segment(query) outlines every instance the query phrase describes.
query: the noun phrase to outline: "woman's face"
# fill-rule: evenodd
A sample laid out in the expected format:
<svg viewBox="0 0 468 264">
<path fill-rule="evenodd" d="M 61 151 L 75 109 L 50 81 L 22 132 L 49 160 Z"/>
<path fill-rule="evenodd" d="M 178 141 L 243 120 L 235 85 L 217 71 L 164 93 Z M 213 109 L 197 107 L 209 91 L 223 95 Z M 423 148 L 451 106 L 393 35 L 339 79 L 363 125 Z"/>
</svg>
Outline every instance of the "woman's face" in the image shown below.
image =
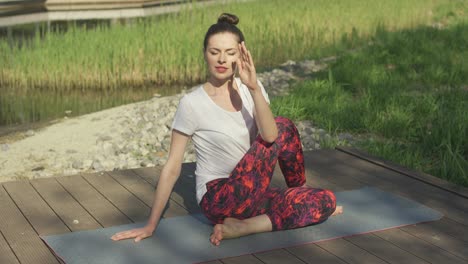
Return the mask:
<svg viewBox="0 0 468 264">
<path fill-rule="evenodd" d="M 239 56 L 238 41 L 238 37 L 230 32 L 223 32 L 211 36 L 208 41 L 207 47 L 204 53 L 204 56 L 207 63 L 210 75 L 210 78 L 214 78 L 218 80 L 225 80 L 232 77 L 235 73 L 236 67 L 236 62 Z"/>
</svg>

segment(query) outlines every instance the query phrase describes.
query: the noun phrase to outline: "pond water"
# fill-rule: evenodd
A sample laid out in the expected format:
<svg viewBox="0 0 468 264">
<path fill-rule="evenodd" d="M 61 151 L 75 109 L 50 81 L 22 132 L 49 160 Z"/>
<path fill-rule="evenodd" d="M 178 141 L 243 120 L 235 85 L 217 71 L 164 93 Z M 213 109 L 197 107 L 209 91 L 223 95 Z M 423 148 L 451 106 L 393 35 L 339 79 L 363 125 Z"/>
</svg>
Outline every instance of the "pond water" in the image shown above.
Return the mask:
<svg viewBox="0 0 468 264">
<path fill-rule="evenodd" d="M 59 92 L 43 87 L 39 89 L 29 89 L 24 92 L 17 88 L 0 86 L 0 138 L 8 133 L 36 127 L 55 119 L 65 116 L 65 112 L 72 111 L 66 116 L 75 116 L 102 110 L 108 108 L 150 99 L 155 94 L 166 96 L 176 94 L 192 85 L 183 85 L 159 87 L 155 85 L 147 87 L 120 87 L 115 91 L 105 91 L 99 88 L 88 90 L 84 93 L 79 89 L 75 91 Z M 124 25 L 132 23 L 136 20 L 148 16 L 162 15 L 175 12 L 188 7 L 212 4 L 218 1 L 202 1 L 169 0 L 165 1 L 156 1 L 150 6 L 142 8 L 97 10 L 92 8 L 88 10 L 56 10 L 48 13 L 44 6 L 23 7 L 19 10 L 9 11 L 0 3 L 0 40 L 22 46 L 38 36 L 43 37 L 49 32 L 65 32 L 69 29 L 80 27 L 88 29 L 108 27 L 117 24 Z M 12 0 L 5 4 L 15 3 L 19 1 Z"/>
<path fill-rule="evenodd" d="M 58 118 L 64 117 L 66 111 L 68 117 L 86 114 L 121 105 L 150 99 L 156 94 L 163 96 L 176 94 L 186 89 L 186 85 L 160 87 L 156 86 L 146 87 L 119 87 L 117 91 L 110 92 L 97 88 L 84 93 L 80 90 L 67 92 L 60 92 L 50 89 L 44 88 L 22 92 L 17 88 L 0 86 L 0 137 L 4 136 L 9 133 L 25 130 L 39 126 Z M 0 40 L 22 46 L 38 36 L 43 37 L 50 31 L 61 33 L 65 32 L 70 28 L 84 28 L 88 29 L 108 27 L 117 24 L 123 25 L 130 24 L 139 17 L 131 18 L 95 19 L 40 21 L 7 26 L 0 26 Z M 35 11 L 43 12 L 43 9 Z"/>
</svg>

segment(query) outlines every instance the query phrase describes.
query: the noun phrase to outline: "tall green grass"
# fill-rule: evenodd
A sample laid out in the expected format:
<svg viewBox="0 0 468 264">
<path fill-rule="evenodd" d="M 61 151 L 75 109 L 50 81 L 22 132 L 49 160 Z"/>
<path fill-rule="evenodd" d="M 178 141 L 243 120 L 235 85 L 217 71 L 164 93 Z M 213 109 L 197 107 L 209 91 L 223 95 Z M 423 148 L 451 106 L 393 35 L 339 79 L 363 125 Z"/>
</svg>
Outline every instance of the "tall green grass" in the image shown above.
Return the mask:
<svg viewBox="0 0 468 264">
<path fill-rule="evenodd" d="M 44 28 L 29 40 L 0 39 L 0 125 L 31 122 L 64 116 L 63 111 L 72 110 L 74 114 L 82 114 L 118 105 L 146 99 L 161 86 L 181 86 L 202 82 L 207 75 L 202 55 L 202 43 L 205 32 L 222 12 L 236 13 L 241 19 L 239 26 L 246 36 L 248 48 L 252 51 L 256 65 L 259 70 L 271 67 L 290 59 L 297 60 L 309 59 L 334 54 L 342 50 L 353 49 L 367 43 L 368 37 L 373 35 L 379 25 L 392 30 L 433 23 L 447 17 L 447 12 L 458 12 L 452 0 L 395 0 L 391 1 L 345 0 L 258 0 L 233 2 L 208 7 L 187 9 L 177 13 L 132 20 L 128 23 L 86 24 L 71 22 L 67 28 L 60 27 Z"/>
<path fill-rule="evenodd" d="M 425 27 L 390 32 L 380 28 L 372 38 L 372 45 L 342 56 L 331 66 L 329 72 L 312 81 L 299 84 L 290 96 L 275 99 L 271 104 L 276 114 L 289 116 L 295 119 L 310 119 L 333 132 L 346 131 L 354 133 L 358 138 L 363 138 L 359 145 L 371 153 L 396 162 L 440 177 L 461 185 L 468 186 L 468 45 L 468 23 L 463 22 L 441 29 Z"/>
<path fill-rule="evenodd" d="M 124 87 L 138 87 L 162 84 L 189 83 L 199 82 L 205 79 L 206 73 L 202 56 L 202 40 L 207 28 L 216 21 L 217 16 L 222 12 L 228 11 L 237 14 L 241 20 L 239 26 L 245 33 L 248 45 L 251 49 L 259 68 L 276 65 L 290 59 L 303 59 L 316 57 L 335 51 L 341 44 L 343 49 L 360 45 L 359 38 L 374 33 L 376 25 L 382 24 L 390 29 L 405 28 L 420 24 L 426 24 L 432 21 L 432 10 L 439 4 L 450 0 L 377 1 L 357 0 L 292 0 L 288 1 L 276 0 L 259 0 L 236 3 L 222 4 L 201 9 L 195 8 L 185 10 L 179 13 L 140 19 L 126 25 L 98 26 L 88 30 L 84 27 L 72 26 L 65 32 L 56 33 L 54 29 L 41 37 L 40 32 L 28 45 L 8 45 L 6 40 L 0 40 L 0 86 L 18 89 L 35 89 L 39 88 L 58 91 L 64 91 L 72 89 L 97 89 L 112 90 Z"/>
</svg>

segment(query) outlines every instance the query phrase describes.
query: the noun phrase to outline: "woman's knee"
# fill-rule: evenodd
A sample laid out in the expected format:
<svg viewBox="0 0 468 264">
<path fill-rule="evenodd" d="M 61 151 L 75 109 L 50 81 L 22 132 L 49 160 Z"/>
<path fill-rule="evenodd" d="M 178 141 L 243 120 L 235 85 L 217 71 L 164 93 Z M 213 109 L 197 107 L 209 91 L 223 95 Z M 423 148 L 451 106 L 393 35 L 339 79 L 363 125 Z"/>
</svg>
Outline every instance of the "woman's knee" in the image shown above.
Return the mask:
<svg viewBox="0 0 468 264">
<path fill-rule="evenodd" d="M 281 135 L 287 135 L 287 137 L 295 136 L 298 135 L 298 131 L 293 121 L 288 118 L 280 116 L 276 116 L 275 119 L 277 125 L 279 137 L 281 137 Z"/>
</svg>

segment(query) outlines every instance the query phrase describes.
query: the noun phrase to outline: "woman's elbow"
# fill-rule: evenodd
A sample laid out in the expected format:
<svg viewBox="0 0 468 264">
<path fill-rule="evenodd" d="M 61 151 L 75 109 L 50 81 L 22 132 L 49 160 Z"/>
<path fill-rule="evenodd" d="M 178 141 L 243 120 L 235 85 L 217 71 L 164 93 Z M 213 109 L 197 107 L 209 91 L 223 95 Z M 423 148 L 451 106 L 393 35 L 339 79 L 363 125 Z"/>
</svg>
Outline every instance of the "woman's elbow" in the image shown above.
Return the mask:
<svg viewBox="0 0 468 264">
<path fill-rule="evenodd" d="M 278 137 L 278 132 L 277 130 L 262 136 L 263 140 L 267 142 L 268 143 L 273 143 Z"/>
</svg>

